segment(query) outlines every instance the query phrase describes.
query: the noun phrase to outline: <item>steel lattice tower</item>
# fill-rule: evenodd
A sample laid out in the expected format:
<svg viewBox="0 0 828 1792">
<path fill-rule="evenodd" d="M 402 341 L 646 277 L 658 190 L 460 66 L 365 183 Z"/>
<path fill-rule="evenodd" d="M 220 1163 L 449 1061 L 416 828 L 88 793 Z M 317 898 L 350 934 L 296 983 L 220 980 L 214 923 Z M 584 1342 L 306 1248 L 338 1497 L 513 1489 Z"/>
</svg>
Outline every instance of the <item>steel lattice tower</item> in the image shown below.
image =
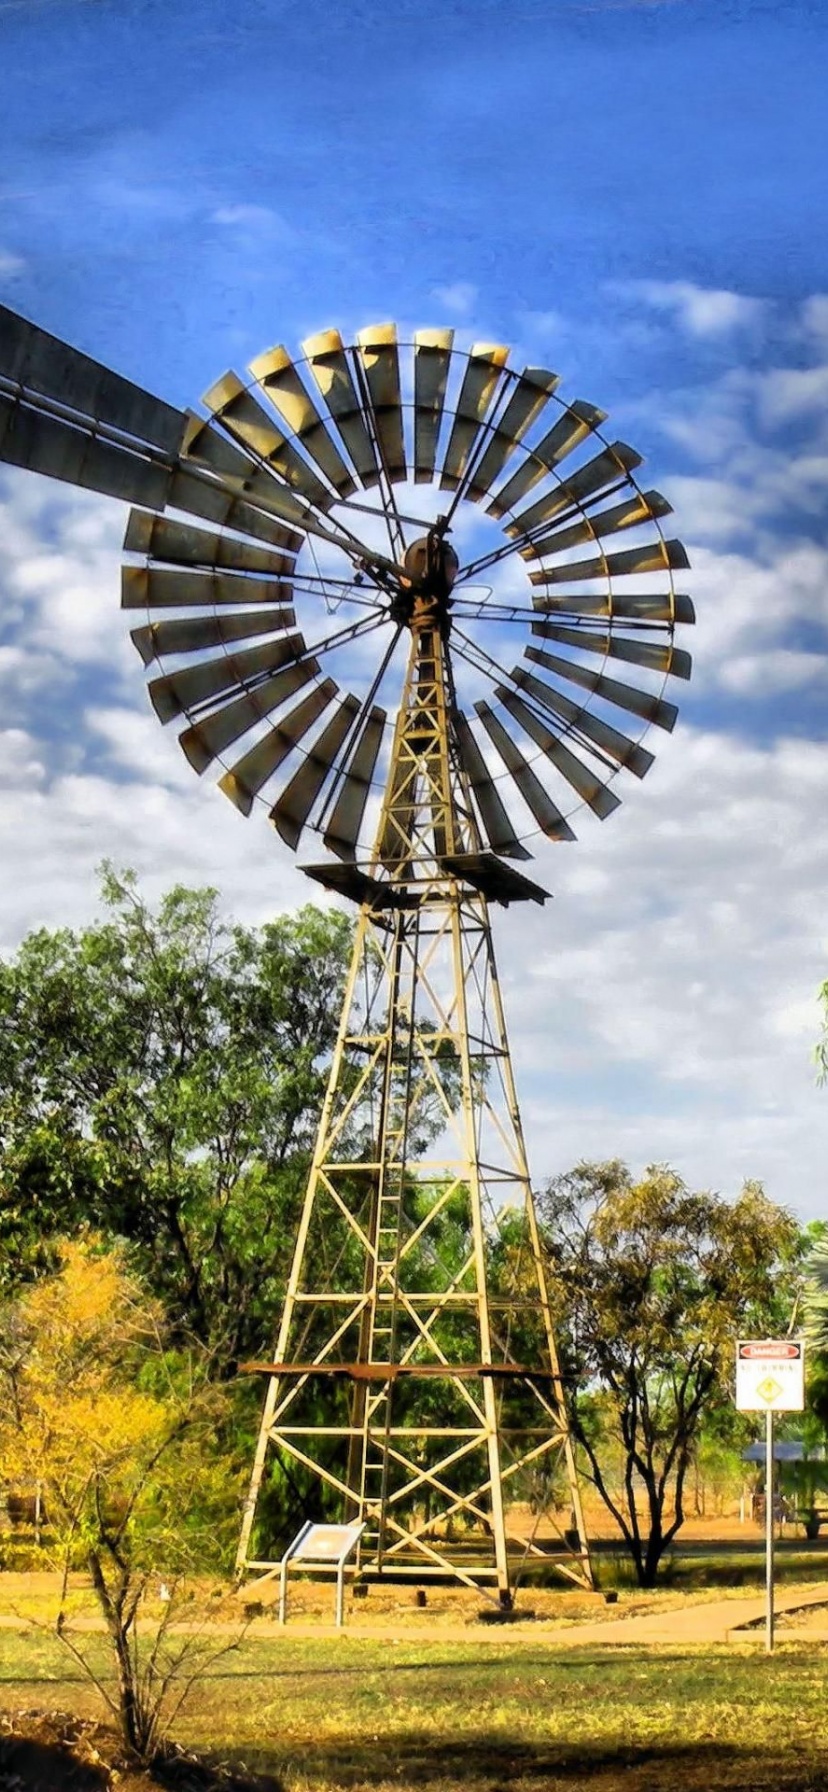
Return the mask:
<svg viewBox="0 0 828 1792">
<path fill-rule="evenodd" d="M 318 1476 L 345 1514 L 366 1521 L 360 1564 L 363 1575 L 455 1576 L 474 1585 L 491 1583 L 508 1605 L 517 1571 L 550 1559 L 567 1577 L 591 1585 L 588 1550 L 495 960 L 485 885 L 505 900 L 543 895 L 528 880 L 485 861 L 461 759 L 447 652 L 448 609 L 440 592 L 419 597 L 410 613 L 411 648 L 367 894 L 360 908 L 344 1007 L 278 1335 L 239 1550 L 238 1569 L 273 1567 L 272 1560 L 250 1554 L 252 1526 L 269 1455 L 274 1450 Z M 546 1524 L 542 1540 L 509 1520 L 510 1498 L 547 1510 L 550 1484 L 574 1519 L 567 1542 Z"/>
</svg>

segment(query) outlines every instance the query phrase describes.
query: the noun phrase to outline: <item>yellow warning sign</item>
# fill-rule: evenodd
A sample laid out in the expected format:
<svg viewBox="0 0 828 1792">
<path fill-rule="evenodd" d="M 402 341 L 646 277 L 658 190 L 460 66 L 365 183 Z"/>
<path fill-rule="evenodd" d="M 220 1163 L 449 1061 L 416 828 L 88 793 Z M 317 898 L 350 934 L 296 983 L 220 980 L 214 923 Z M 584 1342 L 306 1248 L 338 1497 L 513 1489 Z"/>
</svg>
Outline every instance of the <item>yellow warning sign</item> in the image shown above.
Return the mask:
<svg viewBox="0 0 828 1792">
<path fill-rule="evenodd" d="M 756 1391 L 762 1400 L 771 1405 L 780 1397 L 783 1392 L 781 1385 L 771 1377 L 766 1377 L 758 1384 Z"/>
</svg>

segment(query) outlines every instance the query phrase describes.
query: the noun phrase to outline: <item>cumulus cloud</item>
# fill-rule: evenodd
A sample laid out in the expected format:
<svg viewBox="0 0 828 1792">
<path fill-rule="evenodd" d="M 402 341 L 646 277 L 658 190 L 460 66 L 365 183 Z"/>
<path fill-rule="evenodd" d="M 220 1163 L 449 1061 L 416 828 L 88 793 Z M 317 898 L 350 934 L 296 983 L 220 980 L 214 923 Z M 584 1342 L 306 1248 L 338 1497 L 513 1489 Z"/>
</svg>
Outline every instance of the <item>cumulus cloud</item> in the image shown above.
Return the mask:
<svg viewBox="0 0 828 1792">
<path fill-rule="evenodd" d="M 118 612 L 119 592 L 118 557 L 125 527 L 126 507 L 88 492 L 77 491 L 25 473 L 7 471 L 0 486 L 0 522 L 4 546 L 0 577 L 3 637 L 64 677 L 81 664 L 97 663 L 125 671 L 132 664 L 128 636 Z"/>
<path fill-rule="evenodd" d="M 626 1152 L 639 1164 L 654 1157 L 668 1158 L 697 1185 L 737 1183 L 744 1174 L 765 1174 L 773 1194 L 817 1213 L 825 1207 L 826 1098 L 815 1087 L 810 1051 L 818 1030 L 816 991 L 828 964 L 824 893 L 828 880 L 828 840 L 819 824 L 828 783 L 828 745 L 789 738 L 768 747 L 681 725 L 663 747 L 644 788 L 631 791 L 624 810 L 588 841 L 589 864 L 577 861 L 587 844 L 564 849 L 545 868 L 557 896 L 551 910 L 522 914 L 519 931 L 507 916 L 501 928 L 504 980 L 536 1174 L 551 1174 L 581 1157 Z"/>
<path fill-rule="evenodd" d="M 815 294 L 808 297 L 801 306 L 800 315 L 802 327 L 806 335 L 814 339 L 819 346 L 828 346 L 828 294 Z"/>
<path fill-rule="evenodd" d="M 451 284 L 438 286 L 433 289 L 433 297 L 451 314 L 465 319 L 472 311 L 478 299 L 478 287 L 468 282 L 458 281 Z"/>
<path fill-rule="evenodd" d="M 670 313 L 677 324 L 692 336 L 699 338 L 717 338 L 737 329 L 751 328 L 760 320 L 765 308 L 764 301 L 726 289 L 706 288 L 685 280 L 670 281 L 638 280 L 617 284 L 617 290 L 642 301 L 656 310 Z"/>
<path fill-rule="evenodd" d="M 0 731 L 0 859 L 6 871 L 0 920 L 0 950 L 11 951 L 27 931 L 38 926 L 83 925 L 94 911 L 97 885 L 96 870 L 104 857 L 137 870 L 149 895 L 155 899 L 174 882 L 218 885 L 226 910 L 239 918 L 256 923 L 310 899 L 319 900 L 264 822 L 246 824 L 210 781 L 178 780 L 176 743 L 158 734 L 159 751 L 126 777 L 117 752 L 98 770 L 92 770 L 93 752 L 82 753 L 77 769 L 65 769 L 48 744 L 23 730 Z"/>
<path fill-rule="evenodd" d="M 766 421 L 772 425 L 787 422 L 811 413 L 824 417 L 828 403 L 828 364 L 808 368 L 771 368 L 762 379 L 760 399 L 761 411 Z"/>
<path fill-rule="evenodd" d="M 778 648 L 774 653 L 746 653 L 728 661 L 722 669 L 720 680 L 725 688 L 754 698 L 799 690 L 806 686 L 824 683 L 826 668 L 825 655 Z"/>
<path fill-rule="evenodd" d="M 715 552 L 691 541 L 692 581 L 698 618 L 692 641 L 698 683 L 707 691 L 717 685 L 725 689 L 751 689 L 765 693 L 794 688 L 824 672 L 828 641 L 828 550 L 810 542 L 794 543 L 776 542 L 763 561 L 747 553 Z M 789 646 L 790 635 L 799 624 L 805 624 L 820 637 L 821 651 L 802 652 Z"/>
<path fill-rule="evenodd" d="M 295 231 L 278 212 L 271 208 L 253 203 L 237 203 L 220 206 L 211 213 L 212 222 L 242 234 L 247 238 L 262 238 L 283 243 L 295 240 Z"/>
<path fill-rule="evenodd" d="M 149 780 L 167 791 L 184 791 L 189 794 L 193 776 L 192 769 L 176 745 L 174 734 L 162 731 L 146 700 L 137 708 L 137 699 L 141 694 L 137 678 L 135 684 L 136 707 L 88 707 L 84 721 L 104 748 L 108 761 L 131 781 L 145 782 Z"/>
<path fill-rule="evenodd" d="M 26 264 L 23 258 L 16 254 L 0 248 L 0 282 L 12 281 L 19 277 L 26 270 Z"/>
</svg>

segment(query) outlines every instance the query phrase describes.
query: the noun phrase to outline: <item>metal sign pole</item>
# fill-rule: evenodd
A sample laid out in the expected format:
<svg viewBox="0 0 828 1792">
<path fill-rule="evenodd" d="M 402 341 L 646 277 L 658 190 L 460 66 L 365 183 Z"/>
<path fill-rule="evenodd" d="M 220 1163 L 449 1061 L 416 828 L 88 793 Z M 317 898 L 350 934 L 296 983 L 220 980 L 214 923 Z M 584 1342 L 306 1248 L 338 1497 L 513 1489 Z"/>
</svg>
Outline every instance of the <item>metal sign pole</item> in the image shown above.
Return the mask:
<svg viewBox="0 0 828 1792">
<path fill-rule="evenodd" d="M 769 1407 L 766 1413 L 766 1645 L 766 1652 L 772 1654 L 774 1647 L 774 1470 L 773 1447 L 773 1409 Z"/>
</svg>

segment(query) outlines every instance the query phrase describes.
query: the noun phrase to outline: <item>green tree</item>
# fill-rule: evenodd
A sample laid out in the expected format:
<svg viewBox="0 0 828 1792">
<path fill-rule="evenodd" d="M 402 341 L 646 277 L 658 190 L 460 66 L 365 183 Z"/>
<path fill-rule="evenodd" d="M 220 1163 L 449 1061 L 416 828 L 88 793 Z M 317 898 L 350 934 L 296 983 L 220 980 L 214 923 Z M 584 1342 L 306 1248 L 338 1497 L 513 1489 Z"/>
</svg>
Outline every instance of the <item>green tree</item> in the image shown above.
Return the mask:
<svg viewBox="0 0 828 1792">
<path fill-rule="evenodd" d="M 732 1204 L 711 1193 L 692 1193 L 669 1167 L 653 1167 L 636 1183 L 621 1162 L 583 1164 L 550 1184 L 541 1198 L 553 1294 L 559 1319 L 565 1381 L 570 1389 L 573 1430 L 587 1460 L 591 1478 L 624 1537 L 641 1586 L 653 1586 L 664 1553 L 683 1523 L 685 1483 L 704 1417 L 732 1384 L 736 1337 L 788 1329 L 801 1234 L 791 1216 L 768 1199 L 758 1184 L 748 1182 Z M 619 1442 L 622 1462 L 620 1486 L 607 1465 Z"/>
<path fill-rule="evenodd" d="M 78 932 L 41 930 L 27 937 L 14 960 L 0 964 L 0 1258 L 7 1284 L 49 1266 L 48 1238 L 90 1223 L 137 1246 L 141 1270 L 183 1330 L 191 1330 L 228 1364 L 270 1341 L 313 1140 L 352 939 L 351 921 L 339 913 L 309 907 L 255 930 L 222 922 L 214 890 L 172 889 L 153 913 L 131 876 L 104 870 L 105 919 Z"/>
<path fill-rule="evenodd" d="M 823 1222 L 816 1222 L 808 1231 L 806 1235 L 809 1248 L 804 1264 L 804 1281 L 802 1303 L 802 1318 L 806 1337 L 816 1352 L 823 1355 L 828 1354 L 828 1243 L 827 1228 Z"/>
<path fill-rule="evenodd" d="M 823 1012 L 821 1036 L 816 1045 L 814 1055 L 817 1066 L 818 1080 L 824 1083 L 828 1078 L 828 979 L 822 985 L 818 993 L 818 998 L 821 1003 Z"/>
<path fill-rule="evenodd" d="M 813 1222 L 806 1230 L 805 1240 L 807 1249 L 803 1265 L 803 1284 L 800 1313 L 801 1327 L 806 1342 L 807 1404 L 822 1432 L 821 1442 L 828 1427 L 828 1229 L 824 1222 Z"/>
</svg>

